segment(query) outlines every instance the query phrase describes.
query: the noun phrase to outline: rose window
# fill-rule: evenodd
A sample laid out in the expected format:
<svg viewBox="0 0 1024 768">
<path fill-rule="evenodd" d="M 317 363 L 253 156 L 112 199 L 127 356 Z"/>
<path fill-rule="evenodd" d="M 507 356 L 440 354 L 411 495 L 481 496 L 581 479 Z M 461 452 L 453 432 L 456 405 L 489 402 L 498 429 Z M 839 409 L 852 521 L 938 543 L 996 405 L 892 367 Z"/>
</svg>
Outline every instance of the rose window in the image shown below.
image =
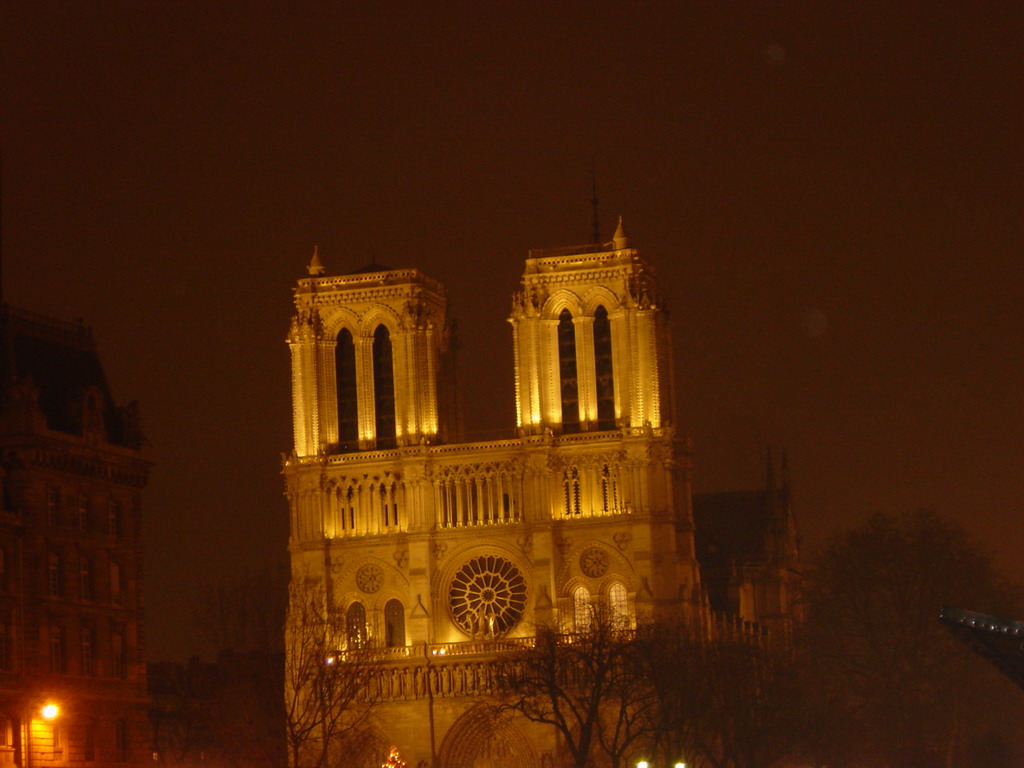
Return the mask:
<svg viewBox="0 0 1024 768">
<path fill-rule="evenodd" d="M 383 584 L 383 571 L 377 564 L 368 564 L 361 567 L 356 574 L 356 583 L 358 587 L 362 592 L 370 594 L 379 591 Z"/>
<path fill-rule="evenodd" d="M 449 603 L 453 619 L 460 628 L 472 636 L 495 637 L 505 634 L 521 619 L 526 603 L 526 586 L 524 578 L 516 566 L 504 558 L 490 555 L 475 558 L 462 566 L 453 578 L 449 590 Z"/>
<path fill-rule="evenodd" d="M 589 577 L 596 578 L 603 576 L 607 571 L 610 563 L 608 553 L 599 547 L 590 547 L 583 552 L 580 557 L 580 567 L 584 574 Z"/>
</svg>

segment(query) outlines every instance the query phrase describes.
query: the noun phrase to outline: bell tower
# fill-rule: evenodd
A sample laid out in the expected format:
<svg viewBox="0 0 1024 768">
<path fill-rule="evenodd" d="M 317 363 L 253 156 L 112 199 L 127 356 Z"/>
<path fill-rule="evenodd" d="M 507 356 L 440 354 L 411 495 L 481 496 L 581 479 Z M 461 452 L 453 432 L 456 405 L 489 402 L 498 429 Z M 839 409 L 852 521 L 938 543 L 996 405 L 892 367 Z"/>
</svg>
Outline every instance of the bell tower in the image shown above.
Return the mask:
<svg viewBox="0 0 1024 768">
<path fill-rule="evenodd" d="M 298 457 L 432 443 L 442 438 L 451 399 L 439 395 L 439 382 L 446 377 L 449 333 L 446 316 L 446 296 L 443 286 L 415 269 L 393 270 L 375 263 L 343 276 L 326 276 L 317 251 L 295 291 L 296 310 L 287 339 L 291 351 L 293 403 L 294 447 Z"/>
<path fill-rule="evenodd" d="M 629 244 L 621 219 L 611 243 L 531 251 L 522 277 L 522 290 L 515 295 L 512 316 L 517 424 L 524 436 L 550 430 L 556 434 L 649 427 L 658 428 L 671 422 L 670 338 L 665 313 L 660 309 L 652 269 Z"/>
</svg>

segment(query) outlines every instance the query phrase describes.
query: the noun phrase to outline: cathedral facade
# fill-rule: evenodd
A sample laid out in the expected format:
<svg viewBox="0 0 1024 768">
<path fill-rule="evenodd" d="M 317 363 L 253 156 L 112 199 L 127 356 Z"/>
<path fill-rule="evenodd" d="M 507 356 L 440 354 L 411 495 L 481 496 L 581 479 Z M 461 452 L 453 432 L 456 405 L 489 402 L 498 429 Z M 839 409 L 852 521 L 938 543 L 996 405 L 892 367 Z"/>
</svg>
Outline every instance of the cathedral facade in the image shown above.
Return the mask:
<svg viewBox="0 0 1024 768">
<path fill-rule="evenodd" d="M 412 765 L 462 767 L 553 765 L 559 754 L 554 734 L 522 720 L 495 730 L 478 703 L 490 684 L 487 662 L 530 641 L 539 625 L 571 632 L 587 626 L 596 607 L 625 628 L 652 620 L 702 621 L 710 609 L 696 554 L 689 446 L 676 434 L 672 418 L 671 338 L 652 268 L 629 243 L 621 224 L 610 243 L 530 252 L 510 316 L 517 423 L 513 438 L 483 442 L 458 442 L 450 393 L 450 332 L 444 287 L 416 269 L 390 269 L 375 264 L 351 274 L 328 276 L 316 255 L 295 292 L 296 311 L 288 336 L 292 364 L 294 448 L 283 464 L 291 519 L 292 578 L 320 585 L 345 621 L 339 647 L 379 646 L 388 660 L 381 687 L 387 700 L 376 716 L 379 735 Z"/>
</svg>

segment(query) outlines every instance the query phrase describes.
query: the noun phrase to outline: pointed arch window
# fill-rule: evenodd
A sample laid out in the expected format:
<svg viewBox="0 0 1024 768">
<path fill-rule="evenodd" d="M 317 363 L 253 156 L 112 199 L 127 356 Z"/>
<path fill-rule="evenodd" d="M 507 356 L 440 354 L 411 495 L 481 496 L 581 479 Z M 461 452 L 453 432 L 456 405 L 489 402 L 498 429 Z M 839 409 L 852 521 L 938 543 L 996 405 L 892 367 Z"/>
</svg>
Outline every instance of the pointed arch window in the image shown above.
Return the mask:
<svg viewBox="0 0 1024 768">
<path fill-rule="evenodd" d="M 388 329 L 383 325 L 379 325 L 374 333 L 373 350 L 374 393 L 375 411 L 375 434 L 378 447 L 393 447 L 396 443 L 396 428 L 394 382 L 392 346 Z"/>
<path fill-rule="evenodd" d="M 619 582 L 615 582 L 609 587 L 608 596 L 608 600 L 612 627 L 616 629 L 628 629 L 630 624 L 630 619 L 628 603 L 628 596 L 625 586 Z"/>
<path fill-rule="evenodd" d="M 582 503 L 579 470 L 575 467 L 569 467 L 563 473 L 564 512 L 566 516 L 576 515 L 580 515 L 582 511 Z"/>
<path fill-rule="evenodd" d="M 366 612 L 364 606 L 358 602 L 353 602 L 349 607 L 346 613 L 346 625 L 348 645 L 349 649 L 356 649 L 364 647 L 367 639 L 366 622 Z"/>
<path fill-rule="evenodd" d="M 338 439 L 344 451 L 356 445 L 358 438 L 358 410 L 355 347 L 351 332 L 347 329 L 342 329 L 337 336 L 335 351 L 335 365 L 338 427 Z"/>
<path fill-rule="evenodd" d="M 603 306 L 598 306 L 595 312 L 593 328 L 594 342 L 598 427 L 602 430 L 615 429 L 614 381 L 612 355 L 611 329 L 607 311 Z"/>
<path fill-rule="evenodd" d="M 385 605 L 384 613 L 385 623 L 385 642 L 387 647 L 402 647 L 406 645 L 405 626 L 405 612 L 402 603 L 396 599 L 391 599 Z"/>
<path fill-rule="evenodd" d="M 584 586 L 578 586 L 573 593 L 573 604 L 574 630 L 577 632 L 586 632 L 591 628 L 592 622 L 592 612 L 590 600 L 590 591 Z"/>
<path fill-rule="evenodd" d="M 571 313 L 566 309 L 560 313 L 557 329 L 562 419 L 563 431 L 567 433 L 579 432 L 580 428 L 575 328 Z"/>
</svg>

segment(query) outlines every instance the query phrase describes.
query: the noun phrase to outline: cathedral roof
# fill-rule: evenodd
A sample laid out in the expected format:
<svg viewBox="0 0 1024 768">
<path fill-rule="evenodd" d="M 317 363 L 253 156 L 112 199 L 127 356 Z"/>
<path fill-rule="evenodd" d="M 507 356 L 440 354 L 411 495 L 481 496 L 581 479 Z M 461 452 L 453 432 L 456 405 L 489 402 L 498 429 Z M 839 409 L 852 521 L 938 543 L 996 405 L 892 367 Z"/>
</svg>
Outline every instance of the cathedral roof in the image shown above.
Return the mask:
<svg viewBox="0 0 1024 768">
<path fill-rule="evenodd" d="M 770 559 L 771 554 L 768 548 L 779 501 L 774 491 L 764 490 L 697 494 L 693 495 L 694 537 L 696 554 L 702 570 L 702 582 L 707 589 L 712 608 L 723 612 L 729 608 L 729 586 L 735 572 L 747 565 L 764 564 Z"/>
<path fill-rule="evenodd" d="M 346 273 L 350 275 L 392 271 L 392 268 L 388 266 L 373 262 Z"/>
</svg>

